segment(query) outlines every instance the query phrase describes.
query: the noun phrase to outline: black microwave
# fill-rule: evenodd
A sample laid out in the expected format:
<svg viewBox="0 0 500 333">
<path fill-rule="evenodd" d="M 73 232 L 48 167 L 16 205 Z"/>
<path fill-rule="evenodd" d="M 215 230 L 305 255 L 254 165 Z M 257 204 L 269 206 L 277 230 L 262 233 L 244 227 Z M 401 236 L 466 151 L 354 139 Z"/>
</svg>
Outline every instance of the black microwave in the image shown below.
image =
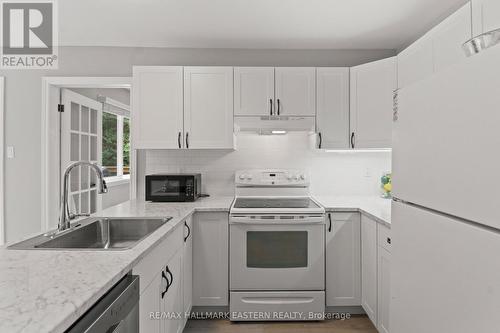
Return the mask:
<svg viewBox="0 0 500 333">
<path fill-rule="evenodd" d="M 146 201 L 159 202 L 191 202 L 197 200 L 201 194 L 201 174 L 156 174 L 152 175 L 146 175 L 145 179 L 145 183 L 146 190 L 145 195 Z"/>
</svg>

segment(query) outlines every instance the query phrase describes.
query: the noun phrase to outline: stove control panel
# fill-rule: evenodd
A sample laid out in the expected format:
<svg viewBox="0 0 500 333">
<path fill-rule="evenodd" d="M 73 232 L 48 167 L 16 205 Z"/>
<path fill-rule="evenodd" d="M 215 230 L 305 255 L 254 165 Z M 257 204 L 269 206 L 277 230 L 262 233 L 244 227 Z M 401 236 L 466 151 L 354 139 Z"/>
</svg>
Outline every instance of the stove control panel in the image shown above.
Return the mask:
<svg viewBox="0 0 500 333">
<path fill-rule="evenodd" d="M 264 187 L 268 186 L 293 187 L 309 187 L 309 178 L 307 174 L 304 170 L 276 169 L 259 169 L 257 170 L 240 170 L 235 173 L 235 182 L 236 186 L 262 186 Z"/>
</svg>

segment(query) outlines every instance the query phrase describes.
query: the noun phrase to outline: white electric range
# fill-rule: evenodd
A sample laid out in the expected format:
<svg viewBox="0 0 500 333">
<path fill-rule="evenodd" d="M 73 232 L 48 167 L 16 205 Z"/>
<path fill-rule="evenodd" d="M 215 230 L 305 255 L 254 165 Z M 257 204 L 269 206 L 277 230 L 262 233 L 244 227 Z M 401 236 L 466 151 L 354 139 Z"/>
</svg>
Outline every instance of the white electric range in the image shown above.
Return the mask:
<svg viewBox="0 0 500 333">
<path fill-rule="evenodd" d="M 310 313 L 323 314 L 325 309 L 325 210 L 309 196 L 309 178 L 305 172 L 298 170 L 245 170 L 236 172 L 235 179 L 236 189 L 236 197 L 230 210 L 230 305 L 231 319 L 235 321 L 262 320 L 318 320 L 318 316 L 308 317 Z M 259 316 L 244 316 L 249 313 L 257 313 Z"/>
</svg>

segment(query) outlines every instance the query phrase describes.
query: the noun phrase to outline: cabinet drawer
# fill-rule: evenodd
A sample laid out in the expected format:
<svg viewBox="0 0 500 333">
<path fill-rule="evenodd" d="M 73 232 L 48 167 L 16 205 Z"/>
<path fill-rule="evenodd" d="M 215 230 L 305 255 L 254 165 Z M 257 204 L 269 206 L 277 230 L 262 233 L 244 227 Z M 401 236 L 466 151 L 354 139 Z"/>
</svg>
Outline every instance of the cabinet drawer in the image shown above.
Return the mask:
<svg viewBox="0 0 500 333">
<path fill-rule="evenodd" d="M 377 225 L 378 231 L 378 246 L 380 246 L 385 249 L 386 249 L 390 254 L 392 245 L 391 246 L 392 241 L 391 236 L 391 230 L 388 228 L 380 224 Z"/>
<path fill-rule="evenodd" d="M 333 221 L 346 221 L 351 220 L 351 219 L 360 214 L 357 212 L 327 212 L 327 214 L 331 214 L 331 217 Z"/>
<path fill-rule="evenodd" d="M 133 274 L 140 275 L 140 291 L 141 295 L 144 290 L 161 270 L 162 266 L 166 264 L 175 253 L 182 247 L 183 241 L 183 237 L 184 223 L 179 223 L 173 232 L 154 249 L 133 268 Z"/>
</svg>

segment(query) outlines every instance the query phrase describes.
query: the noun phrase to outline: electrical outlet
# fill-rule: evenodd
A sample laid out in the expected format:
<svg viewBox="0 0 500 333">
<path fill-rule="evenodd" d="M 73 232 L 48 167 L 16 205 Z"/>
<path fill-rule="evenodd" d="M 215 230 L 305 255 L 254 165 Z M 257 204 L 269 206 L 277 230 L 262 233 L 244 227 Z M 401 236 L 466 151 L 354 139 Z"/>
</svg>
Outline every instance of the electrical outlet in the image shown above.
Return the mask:
<svg viewBox="0 0 500 333">
<path fill-rule="evenodd" d="M 370 168 L 366 168 L 365 171 L 365 177 L 367 178 L 371 178 L 372 174 L 371 176 L 371 172 Z"/>
</svg>

